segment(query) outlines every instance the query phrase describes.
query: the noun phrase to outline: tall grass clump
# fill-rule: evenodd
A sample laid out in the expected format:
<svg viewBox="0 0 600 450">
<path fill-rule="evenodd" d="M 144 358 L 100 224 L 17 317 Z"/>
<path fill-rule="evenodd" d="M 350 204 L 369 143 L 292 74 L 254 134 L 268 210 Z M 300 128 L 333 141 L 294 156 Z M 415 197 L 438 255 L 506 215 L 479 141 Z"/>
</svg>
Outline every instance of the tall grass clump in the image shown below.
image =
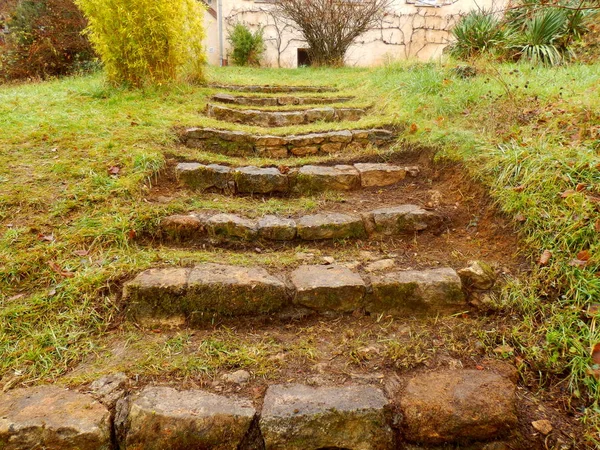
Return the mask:
<svg viewBox="0 0 600 450">
<path fill-rule="evenodd" d="M 489 11 L 483 9 L 481 10 L 475 10 L 470 12 L 460 20 L 452 31 L 456 43 L 451 48 L 451 54 L 456 57 L 461 58 L 469 58 L 494 51 L 501 45 L 506 42 L 506 31 L 503 29 L 501 21 L 496 15 Z"/>
<path fill-rule="evenodd" d="M 203 19 L 203 8 L 200 1 L 192 0 L 75 0 L 88 18 L 89 23 L 87 34 L 103 62 L 108 79 L 114 84 L 125 84 L 139 87 L 150 84 L 159 84 L 179 79 L 197 82 L 204 80 L 204 69 L 205 57 L 203 43 L 204 34 Z"/>
<path fill-rule="evenodd" d="M 228 40 L 232 47 L 232 59 L 235 64 L 241 66 L 260 66 L 261 59 L 265 49 L 263 34 L 263 29 L 260 28 L 253 32 L 244 24 L 240 23 L 236 23 L 228 34 Z"/>
</svg>

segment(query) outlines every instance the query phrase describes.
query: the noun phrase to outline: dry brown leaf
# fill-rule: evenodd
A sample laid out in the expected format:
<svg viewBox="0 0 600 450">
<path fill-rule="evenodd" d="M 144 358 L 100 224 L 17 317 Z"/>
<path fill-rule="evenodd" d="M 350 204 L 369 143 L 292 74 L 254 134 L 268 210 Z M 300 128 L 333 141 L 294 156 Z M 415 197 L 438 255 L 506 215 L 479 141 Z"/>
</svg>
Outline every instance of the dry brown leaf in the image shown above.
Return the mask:
<svg viewBox="0 0 600 450">
<path fill-rule="evenodd" d="M 576 193 L 576 191 L 571 189 L 567 190 L 565 190 L 565 191 L 561 193 L 561 198 L 566 198 Z"/>
<path fill-rule="evenodd" d="M 548 250 L 544 250 L 544 251 L 540 257 L 539 260 L 539 264 L 543 266 L 547 265 L 550 260 L 552 256 L 552 253 Z"/>
<path fill-rule="evenodd" d="M 582 250 L 584 251 L 580 251 L 577 255 L 577 259 L 584 261 L 589 261 L 589 260 L 591 257 L 591 255 L 589 251 L 587 250 Z"/>
<path fill-rule="evenodd" d="M 598 343 L 594 345 L 594 346 L 591 353 L 591 357 L 594 364 L 599 365 L 600 365 L 600 343 Z"/>
</svg>

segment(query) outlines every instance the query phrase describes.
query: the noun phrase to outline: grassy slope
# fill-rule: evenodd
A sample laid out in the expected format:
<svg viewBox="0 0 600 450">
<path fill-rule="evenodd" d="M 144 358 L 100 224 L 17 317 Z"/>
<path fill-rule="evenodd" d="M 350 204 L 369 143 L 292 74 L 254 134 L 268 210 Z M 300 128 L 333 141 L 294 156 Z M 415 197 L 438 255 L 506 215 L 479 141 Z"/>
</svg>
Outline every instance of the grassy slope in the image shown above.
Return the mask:
<svg viewBox="0 0 600 450">
<path fill-rule="evenodd" d="M 203 88 L 172 86 L 144 92 L 131 92 L 107 88 L 99 75 L 29 85 L 0 87 L 0 363 L 0 374 L 7 383 L 56 377 L 66 371 L 89 352 L 99 351 L 102 336 L 119 324 L 118 281 L 151 264 L 184 264 L 192 261 L 246 259 L 216 250 L 192 252 L 140 248 L 130 238 L 156 223 L 165 212 L 216 204 L 210 196 L 202 200 L 189 198 L 170 206 L 144 203 L 145 187 L 164 163 L 164 152 L 181 153 L 174 144 L 173 126 L 214 124 L 198 115 L 209 91 Z M 466 80 L 455 77 L 447 66 L 402 64 L 379 69 L 301 70 L 211 69 L 211 78 L 223 83 L 333 84 L 356 94 L 358 102 L 373 102 L 379 112 L 359 126 L 383 123 L 415 124 L 405 140 L 440 146 L 445 156 L 459 159 L 488 185 L 500 208 L 519 219 L 533 260 L 546 248 L 554 254 L 548 265 L 534 270 L 506 288 L 503 313 L 523 317 L 522 323 L 507 335 L 491 338 L 514 346 L 526 374 L 557 375 L 568 382 L 576 395 L 596 397 L 598 392 L 589 350 L 600 341 L 594 318 L 585 316 L 587 306 L 600 298 L 598 208 L 600 120 L 599 65 L 548 69 L 519 66 L 481 66 L 480 76 Z M 234 198 L 220 207 L 231 210 L 284 211 L 315 208 L 316 199 L 259 202 Z M 591 255 L 584 268 L 568 265 L 584 249 Z M 254 255 L 253 263 L 274 264 L 267 255 Z M 108 174 L 112 165 L 121 168 L 117 177 Z"/>
</svg>

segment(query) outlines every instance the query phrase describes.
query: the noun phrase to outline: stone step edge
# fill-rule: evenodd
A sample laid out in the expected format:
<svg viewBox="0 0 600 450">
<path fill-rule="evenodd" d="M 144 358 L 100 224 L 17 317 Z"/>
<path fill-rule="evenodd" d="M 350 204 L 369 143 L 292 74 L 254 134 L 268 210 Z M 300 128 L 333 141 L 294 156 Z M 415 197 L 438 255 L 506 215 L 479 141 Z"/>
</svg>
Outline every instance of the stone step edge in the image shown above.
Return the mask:
<svg viewBox="0 0 600 450">
<path fill-rule="evenodd" d="M 299 110 L 271 111 L 252 109 L 243 109 L 233 108 L 221 105 L 209 103 L 205 109 L 206 116 L 217 120 L 232 123 L 239 123 L 245 125 L 267 127 L 271 128 L 278 127 L 305 125 L 317 122 L 327 122 L 358 121 L 366 114 L 366 110 L 362 108 L 341 108 L 327 107 L 311 108 Z"/>
<path fill-rule="evenodd" d="M 325 104 L 344 103 L 352 101 L 355 97 L 351 96 L 344 97 L 340 96 L 336 97 L 327 97 L 309 96 L 305 97 L 285 96 L 263 97 L 257 97 L 234 95 L 223 93 L 219 93 L 211 96 L 210 101 L 226 104 L 233 104 L 233 105 L 266 107 L 270 106 L 274 107 L 278 106 L 303 105 L 316 105 Z"/>
<path fill-rule="evenodd" d="M 227 317 L 273 313 L 289 308 L 307 308 L 312 311 L 348 313 L 361 309 L 370 314 L 382 314 L 398 317 L 436 315 L 463 311 L 467 306 L 461 276 L 451 267 L 419 270 L 404 270 L 380 274 L 363 275 L 342 265 L 303 265 L 289 273 L 272 274 L 263 268 L 210 263 L 205 263 L 190 267 L 172 267 L 147 269 L 123 285 L 123 296 L 128 317 L 143 326 L 152 327 L 167 323 L 182 325 L 188 323 L 192 326 L 211 322 L 216 317 Z"/>
<path fill-rule="evenodd" d="M 279 242 L 298 240 L 310 241 L 336 239 L 351 239 L 371 237 L 375 235 L 392 236 L 411 234 L 427 230 L 439 232 L 444 222 L 443 218 L 437 214 L 423 209 L 416 205 L 404 204 L 360 213 L 350 214 L 335 212 L 323 212 L 304 215 L 294 219 L 272 215 L 266 215 L 257 219 L 249 219 L 236 214 L 209 211 L 184 215 L 173 215 L 163 218 L 160 223 L 160 232 L 163 237 L 173 241 L 195 240 L 207 236 L 218 239 L 228 239 L 254 241 L 259 239 Z"/>
<path fill-rule="evenodd" d="M 208 86 L 214 89 L 220 89 L 229 91 L 248 92 L 276 93 L 299 92 L 312 92 L 316 93 L 323 92 L 339 92 L 339 89 L 331 86 L 321 86 L 281 85 L 231 85 L 214 83 L 210 83 Z"/>
<path fill-rule="evenodd" d="M 413 177 L 417 177 L 421 169 L 417 166 L 401 166 L 384 163 L 357 163 L 350 165 L 320 166 L 310 165 L 288 168 L 283 173 L 278 167 L 258 167 L 254 166 L 232 167 L 216 164 L 203 164 L 196 162 L 181 162 L 175 168 L 176 178 L 190 188 L 201 191 L 213 188 L 231 193 L 250 194 L 293 193 L 303 195 L 331 190 L 338 191 L 348 191 L 376 187 L 383 187 L 397 184 L 404 180 L 407 174 Z"/>
<path fill-rule="evenodd" d="M 184 448 L 227 448 L 243 450 L 266 448 L 285 448 L 289 450 L 305 450 L 309 448 L 351 448 L 391 450 L 406 442 L 425 445 L 434 445 L 496 440 L 506 438 L 517 425 L 518 413 L 514 367 L 507 365 L 501 370 L 447 369 L 403 375 L 400 382 L 404 388 L 391 391 L 374 385 L 353 383 L 342 386 L 313 386 L 297 383 L 271 384 L 256 402 L 258 407 L 248 398 L 235 394 L 226 396 L 199 389 L 185 389 L 150 384 L 138 390 L 132 389 L 128 377 L 122 373 L 114 373 L 95 380 L 84 393 L 47 385 L 16 389 L 0 394 L 0 411 L 6 426 L 0 432 L 0 445 L 11 443 L 11 449 L 30 450 L 32 442 L 42 446 L 54 444 L 64 450 L 111 449 L 111 436 L 118 448 L 146 448 L 151 442 L 154 448 L 182 448 L 181 441 L 187 444 Z M 230 381 L 241 386 L 248 381 L 251 373 L 244 372 L 245 381 Z"/>
<path fill-rule="evenodd" d="M 191 148 L 198 148 L 211 151 L 216 151 L 233 156 L 240 156 L 255 155 L 280 158 L 292 156 L 302 156 L 318 154 L 330 154 L 342 151 L 354 151 L 363 149 L 370 145 L 379 146 L 390 144 L 396 133 L 382 128 L 345 130 L 299 134 L 282 136 L 270 135 L 259 135 L 242 131 L 224 130 L 208 127 L 194 127 L 183 130 L 180 135 L 180 139 L 183 144 Z"/>
</svg>

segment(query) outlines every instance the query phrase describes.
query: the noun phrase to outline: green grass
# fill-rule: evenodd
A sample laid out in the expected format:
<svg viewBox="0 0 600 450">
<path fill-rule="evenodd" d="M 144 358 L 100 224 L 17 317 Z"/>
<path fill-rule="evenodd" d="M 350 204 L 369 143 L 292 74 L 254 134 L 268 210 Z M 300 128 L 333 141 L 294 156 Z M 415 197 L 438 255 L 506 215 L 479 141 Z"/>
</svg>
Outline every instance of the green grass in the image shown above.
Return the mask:
<svg viewBox="0 0 600 450">
<path fill-rule="evenodd" d="M 217 204 L 223 210 L 262 213 L 316 208 L 318 199 L 271 200 L 263 204 L 251 199 L 225 199 L 216 195 L 199 198 L 184 194 L 171 205 L 145 202 L 149 188 L 165 165 L 165 155 L 233 164 L 282 164 L 268 159 L 223 157 L 177 147 L 174 126 L 220 126 L 200 114 L 212 89 L 177 84 L 139 92 L 108 88 L 100 75 L 31 84 L 0 87 L 0 343 L 0 373 L 3 385 L 52 379 L 65 374 L 87 356 L 102 352 L 102 342 L 121 326 L 120 283 L 135 272 L 153 265 L 184 264 L 209 260 L 271 265 L 291 263 L 293 253 L 249 255 L 218 250 L 190 251 L 140 246 L 133 237 L 153 227 L 162 215 Z M 209 77 L 222 83 L 310 85 L 314 80 L 342 89 L 333 95 L 355 95 L 357 104 L 374 103 L 373 114 L 359 122 L 276 129 L 278 133 L 398 124 L 409 127 L 395 150 L 416 145 L 438 148 L 438 157 L 460 160 L 471 174 L 487 186 L 499 209 L 517 220 L 532 269 L 505 286 L 498 321 L 510 320 L 511 328 L 485 334 L 489 349 L 504 342 L 512 346 L 522 362 L 522 376 L 529 384 L 543 387 L 561 383 L 589 409 L 586 419 L 594 423 L 594 405 L 600 393 L 590 350 L 600 339 L 596 323 L 599 315 L 587 315 L 587 307 L 600 299 L 600 213 L 600 65 L 576 65 L 554 68 L 535 68 L 525 65 L 494 65 L 481 62 L 478 77 L 464 80 L 453 75 L 452 65 L 402 63 L 374 69 L 306 69 L 284 70 L 227 68 L 210 68 Z M 553 252 L 548 265 L 540 267 L 536 262 L 544 249 Z M 571 265 L 581 251 L 590 253 L 585 266 Z M 399 359 L 412 358 L 390 343 L 388 351 Z M 312 157 L 290 163 L 312 163 L 325 160 Z M 370 150 L 366 154 L 388 158 L 389 153 Z M 140 365 L 150 369 L 160 362 L 159 358 Z M 119 166 L 119 174 L 110 175 L 109 168 Z M 258 352 L 270 343 L 256 342 Z M 161 352 L 169 352 L 174 343 L 161 347 Z M 272 365 L 255 365 L 267 373 Z M 232 356 L 240 350 L 232 340 Z M 247 366 L 243 359 L 231 366 Z M 255 132 L 257 127 L 235 127 Z M 414 347 L 420 355 L 428 350 Z M 176 364 L 193 364 L 186 359 Z"/>
</svg>

